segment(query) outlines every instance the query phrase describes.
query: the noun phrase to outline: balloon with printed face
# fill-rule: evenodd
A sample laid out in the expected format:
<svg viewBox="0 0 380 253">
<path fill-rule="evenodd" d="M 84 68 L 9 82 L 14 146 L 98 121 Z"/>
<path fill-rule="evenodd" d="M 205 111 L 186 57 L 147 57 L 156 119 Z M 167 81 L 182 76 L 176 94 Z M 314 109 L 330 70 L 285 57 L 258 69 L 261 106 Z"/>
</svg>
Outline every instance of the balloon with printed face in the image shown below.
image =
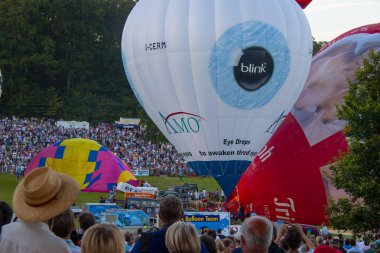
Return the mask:
<svg viewBox="0 0 380 253">
<path fill-rule="evenodd" d="M 26 171 L 27 174 L 32 170 L 39 167 L 48 167 L 54 170 L 71 176 L 77 181 L 80 186 L 82 191 L 89 192 L 108 192 L 120 182 L 127 182 L 133 185 L 137 186 L 137 181 L 131 171 L 123 161 L 122 161 L 106 148 L 95 141 L 80 138 L 61 141 L 49 146 L 40 152 L 29 164 Z"/>
<path fill-rule="evenodd" d="M 272 135 L 271 130 L 278 120 L 288 113 L 302 89 L 310 68 L 312 45 L 312 38 L 307 20 L 300 6 L 293 0 L 183 0 L 179 1 L 159 0 L 140 0 L 127 18 L 122 37 L 122 57 L 126 74 L 133 91 L 147 113 L 166 137 L 184 157 L 194 171 L 199 175 L 211 175 L 215 177 L 227 196 L 231 193 L 242 174 L 262 147 Z"/>
<path fill-rule="evenodd" d="M 229 201 L 231 209 L 239 203 L 245 208 L 249 208 L 260 215 L 265 215 L 274 220 L 311 224 L 319 224 L 326 222 L 325 211 L 329 198 L 338 199 L 346 196 L 343 191 L 338 191 L 331 183 L 328 177 L 329 169 L 329 164 L 335 160 L 341 152 L 348 152 L 348 145 L 343 130 L 345 122 L 338 119 L 336 105 L 341 104 L 344 96 L 348 90 L 348 79 L 354 81 L 354 73 L 371 49 L 380 50 L 380 23 L 357 28 L 343 34 L 324 46 L 313 58 L 309 77 L 301 94 L 291 111 L 266 145 L 243 175 Z"/>
</svg>

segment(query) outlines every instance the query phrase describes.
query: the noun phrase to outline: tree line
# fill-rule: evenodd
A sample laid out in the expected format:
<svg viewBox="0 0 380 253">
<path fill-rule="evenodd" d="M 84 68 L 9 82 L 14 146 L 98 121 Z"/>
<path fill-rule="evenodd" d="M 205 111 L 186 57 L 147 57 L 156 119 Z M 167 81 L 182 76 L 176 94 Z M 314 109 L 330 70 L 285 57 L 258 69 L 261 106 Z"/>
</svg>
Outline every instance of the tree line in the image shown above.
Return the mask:
<svg viewBox="0 0 380 253">
<path fill-rule="evenodd" d="M 1 0 L 0 5 L 0 68 L 3 74 L 4 82 L 3 93 L 0 103 L 0 114 L 5 115 L 14 115 L 22 117 L 47 117 L 56 119 L 85 120 L 92 122 L 110 122 L 121 116 L 136 116 L 141 109 L 130 88 L 123 69 L 121 54 L 121 38 L 124 25 L 128 15 L 136 3 L 132 0 Z"/>
</svg>

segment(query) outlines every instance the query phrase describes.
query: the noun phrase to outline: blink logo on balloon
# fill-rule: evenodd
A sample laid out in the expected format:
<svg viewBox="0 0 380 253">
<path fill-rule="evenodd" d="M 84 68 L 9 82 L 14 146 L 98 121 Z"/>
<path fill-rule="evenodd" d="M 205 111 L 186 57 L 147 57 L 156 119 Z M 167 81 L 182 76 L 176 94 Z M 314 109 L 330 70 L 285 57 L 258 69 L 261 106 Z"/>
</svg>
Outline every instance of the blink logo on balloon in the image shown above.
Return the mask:
<svg viewBox="0 0 380 253">
<path fill-rule="evenodd" d="M 254 91 L 260 88 L 266 84 L 270 79 L 273 73 L 274 67 L 274 62 L 272 57 L 268 51 L 262 47 L 258 47 L 254 46 L 243 50 L 243 53 L 240 58 L 237 66 L 234 66 L 234 75 L 236 80 L 240 87 L 248 91 Z"/>
</svg>

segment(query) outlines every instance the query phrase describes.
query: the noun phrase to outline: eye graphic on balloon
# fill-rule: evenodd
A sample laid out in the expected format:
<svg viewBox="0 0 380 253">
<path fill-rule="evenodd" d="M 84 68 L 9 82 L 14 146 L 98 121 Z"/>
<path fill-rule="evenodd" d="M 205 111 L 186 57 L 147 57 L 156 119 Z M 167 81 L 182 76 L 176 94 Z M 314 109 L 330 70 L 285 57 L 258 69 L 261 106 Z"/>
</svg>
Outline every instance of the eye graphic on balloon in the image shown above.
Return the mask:
<svg viewBox="0 0 380 253">
<path fill-rule="evenodd" d="M 217 40 L 210 57 L 209 71 L 213 86 L 222 100 L 229 105 L 239 109 L 248 110 L 259 108 L 270 102 L 284 84 L 290 71 L 291 59 L 290 53 L 285 39 L 282 33 L 275 27 L 259 21 L 251 21 L 236 25 L 229 29 Z"/>
</svg>

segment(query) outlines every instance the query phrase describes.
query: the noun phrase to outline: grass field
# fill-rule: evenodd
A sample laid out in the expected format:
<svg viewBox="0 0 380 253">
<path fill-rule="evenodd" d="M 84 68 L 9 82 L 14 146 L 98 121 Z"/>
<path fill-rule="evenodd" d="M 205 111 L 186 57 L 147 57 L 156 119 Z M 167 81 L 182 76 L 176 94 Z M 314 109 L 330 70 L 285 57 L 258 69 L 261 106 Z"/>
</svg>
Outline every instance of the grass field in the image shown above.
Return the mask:
<svg viewBox="0 0 380 253">
<path fill-rule="evenodd" d="M 156 187 L 162 190 L 166 190 L 168 186 L 177 185 L 182 185 L 185 183 L 197 183 L 200 190 L 204 188 L 208 191 L 214 192 L 217 187 L 220 191 L 220 187 L 214 178 L 200 177 L 185 177 L 182 181 L 177 177 L 159 178 L 161 177 L 138 177 L 138 179 L 147 180 L 151 185 Z M 18 183 L 17 179 L 15 175 L 8 175 L 0 174 L 0 200 L 4 201 L 10 204 L 12 203 L 12 198 L 14 190 Z M 100 196 L 106 197 L 109 194 L 105 193 L 87 193 L 81 192 L 77 198 L 76 205 L 81 206 L 87 203 L 94 203 L 98 202 Z M 123 199 L 122 193 L 118 193 L 117 198 Z"/>
</svg>

